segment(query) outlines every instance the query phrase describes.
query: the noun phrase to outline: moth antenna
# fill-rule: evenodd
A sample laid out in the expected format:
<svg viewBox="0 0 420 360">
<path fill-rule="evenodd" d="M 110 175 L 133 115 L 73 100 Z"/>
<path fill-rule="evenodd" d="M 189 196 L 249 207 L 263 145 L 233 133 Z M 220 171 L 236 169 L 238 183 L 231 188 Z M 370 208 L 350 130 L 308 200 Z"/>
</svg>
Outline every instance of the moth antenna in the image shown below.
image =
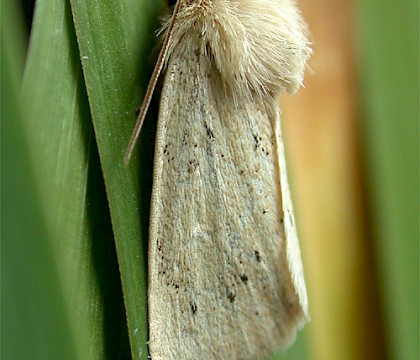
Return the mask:
<svg viewBox="0 0 420 360">
<path fill-rule="evenodd" d="M 170 40 L 172 32 L 176 17 L 180 7 L 181 0 L 178 0 L 175 6 L 171 20 L 169 24 L 167 32 L 156 64 L 150 79 L 147 89 L 139 114 L 124 157 L 124 165 L 127 166 L 129 162 L 141 130 L 145 117 L 147 113 L 156 84 L 159 77 L 163 68 L 168 49 L 168 44 Z"/>
</svg>

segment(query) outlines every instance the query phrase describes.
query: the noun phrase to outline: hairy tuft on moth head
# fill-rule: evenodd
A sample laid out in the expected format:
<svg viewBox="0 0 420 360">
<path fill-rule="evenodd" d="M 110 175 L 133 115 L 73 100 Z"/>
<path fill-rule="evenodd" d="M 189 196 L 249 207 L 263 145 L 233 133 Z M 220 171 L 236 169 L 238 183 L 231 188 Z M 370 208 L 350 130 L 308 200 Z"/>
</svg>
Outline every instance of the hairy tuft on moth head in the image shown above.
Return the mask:
<svg viewBox="0 0 420 360">
<path fill-rule="evenodd" d="M 198 51 L 202 55 L 212 58 L 216 67 L 219 71 L 226 86 L 232 89 L 233 93 L 240 98 L 275 96 L 284 91 L 295 92 L 302 84 L 305 65 L 311 52 L 306 34 L 307 30 L 306 25 L 301 19 L 299 11 L 293 4 L 293 0 L 245 0 L 237 1 L 215 0 L 203 0 L 199 1 L 185 0 L 181 3 L 172 32 L 168 50 L 167 60 L 177 46 L 182 46 L 185 52 Z M 170 24 L 167 20 L 166 27 Z"/>
</svg>

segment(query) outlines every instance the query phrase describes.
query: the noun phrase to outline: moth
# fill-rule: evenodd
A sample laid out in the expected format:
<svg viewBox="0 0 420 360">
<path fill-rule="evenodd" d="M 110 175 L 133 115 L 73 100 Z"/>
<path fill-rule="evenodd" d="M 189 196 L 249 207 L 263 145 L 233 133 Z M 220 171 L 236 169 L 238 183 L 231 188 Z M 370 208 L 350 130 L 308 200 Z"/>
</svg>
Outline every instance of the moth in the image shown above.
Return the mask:
<svg viewBox="0 0 420 360">
<path fill-rule="evenodd" d="M 152 76 L 138 120 L 127 150 L 125 162 L 129 160 L 142 125 L 157 80 L 162 70 L 166 69 L 160 103 L 156 137 L 149 235 L 149 272 L 148 297 L 150 352 L 152 359 L 264 359 L 278 349 L 288 345 L 294 340 L 297 331 L 309 317 L 306 291 L 291 197 L 287 177 L 285 154 L 281 131 L 278 98 L 282 92 L 294 92 L 302 84 L 305 65 L 310 53 L 306 26 L 293 0 L 177 0 L 171 19 L 164 24 L 166 34 L 156 67 Z"/>
</svg>

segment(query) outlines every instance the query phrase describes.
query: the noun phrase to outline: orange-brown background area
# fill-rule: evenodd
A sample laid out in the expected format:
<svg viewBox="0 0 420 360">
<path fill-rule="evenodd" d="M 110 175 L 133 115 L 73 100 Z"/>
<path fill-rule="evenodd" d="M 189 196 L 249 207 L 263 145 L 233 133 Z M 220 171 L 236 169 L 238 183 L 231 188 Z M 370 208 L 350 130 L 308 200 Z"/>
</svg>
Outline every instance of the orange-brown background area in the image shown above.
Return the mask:
<svg viewBox="0 0 420 360">
<path fill-rule="evenodd" d="M 396 315 L 387 315 L 387 291 L 392 291 L 391 285 L 381 286 L 385 276 L 379 273 L 384 265 L 378 258 L 383 251 L 393 251 L 380 248 L 382 239 L 374 202 L 379 200 L 370 194 L 370 188 L 376 179 L 368 165 L 372 160 L 370 138 L 366 132 L 370 121 L 377 121 L 365 106 L 363 70 L 365 31 L 362 13 L 355 2 L 342 0 L 310 1 L 306 0 L 299 3 L 305 18 L 309 25 L 313 51 L 305 77 L 305 86 L 294 96 L 286 95 L 282 98 L 284 127 L 289 165 L 308 288 L 312 321 L 308 326 L 310 359 L 366 359 L 407 358 L 392 347 L 404 346 L 394 338 L 388 327 L 393 325 L 387 319 Z M 417 239 L 414 232 L 410 236 L 394 237 L 389 242 L 409 242 L 415 252 Z M 393 302 L 392 306 L 398 317 L 398 304 Z M 408 123 L 418 122 L 418 118 L 407 118 Z M 405 119 L 396 118 L 389 121 L 394 123 Z M 408 153 L 417 156 L 411 149 Z M 373 136 L 381 136 L 377 131 Z"/>
</svg>

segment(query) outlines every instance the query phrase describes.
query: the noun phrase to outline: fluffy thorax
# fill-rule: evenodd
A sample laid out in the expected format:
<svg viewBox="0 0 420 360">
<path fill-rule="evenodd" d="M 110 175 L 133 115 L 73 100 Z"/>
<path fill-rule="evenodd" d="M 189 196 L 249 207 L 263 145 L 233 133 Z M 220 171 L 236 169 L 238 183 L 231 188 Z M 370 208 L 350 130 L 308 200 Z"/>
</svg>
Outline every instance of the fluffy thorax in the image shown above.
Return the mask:
<svg viewBox="0 0 420 360">
<path fill-rule="evenodd" d="M 244 97 L 249 98 L 275 96 L 284 91 L 295 92 L 302 83 L 305 65 L 310 53 L 309 43 L 306 34 L 306 27 L 297 8 L 291 5 L 292 0 L 181 0 L 182 2 L 173 27 L 167 60 L 177 46 L 182 47 L 182 51 L 191 52 L 210 57 L 218 70 L 227 88 L 231 89 L 237 100 Z"/>
</svg>

